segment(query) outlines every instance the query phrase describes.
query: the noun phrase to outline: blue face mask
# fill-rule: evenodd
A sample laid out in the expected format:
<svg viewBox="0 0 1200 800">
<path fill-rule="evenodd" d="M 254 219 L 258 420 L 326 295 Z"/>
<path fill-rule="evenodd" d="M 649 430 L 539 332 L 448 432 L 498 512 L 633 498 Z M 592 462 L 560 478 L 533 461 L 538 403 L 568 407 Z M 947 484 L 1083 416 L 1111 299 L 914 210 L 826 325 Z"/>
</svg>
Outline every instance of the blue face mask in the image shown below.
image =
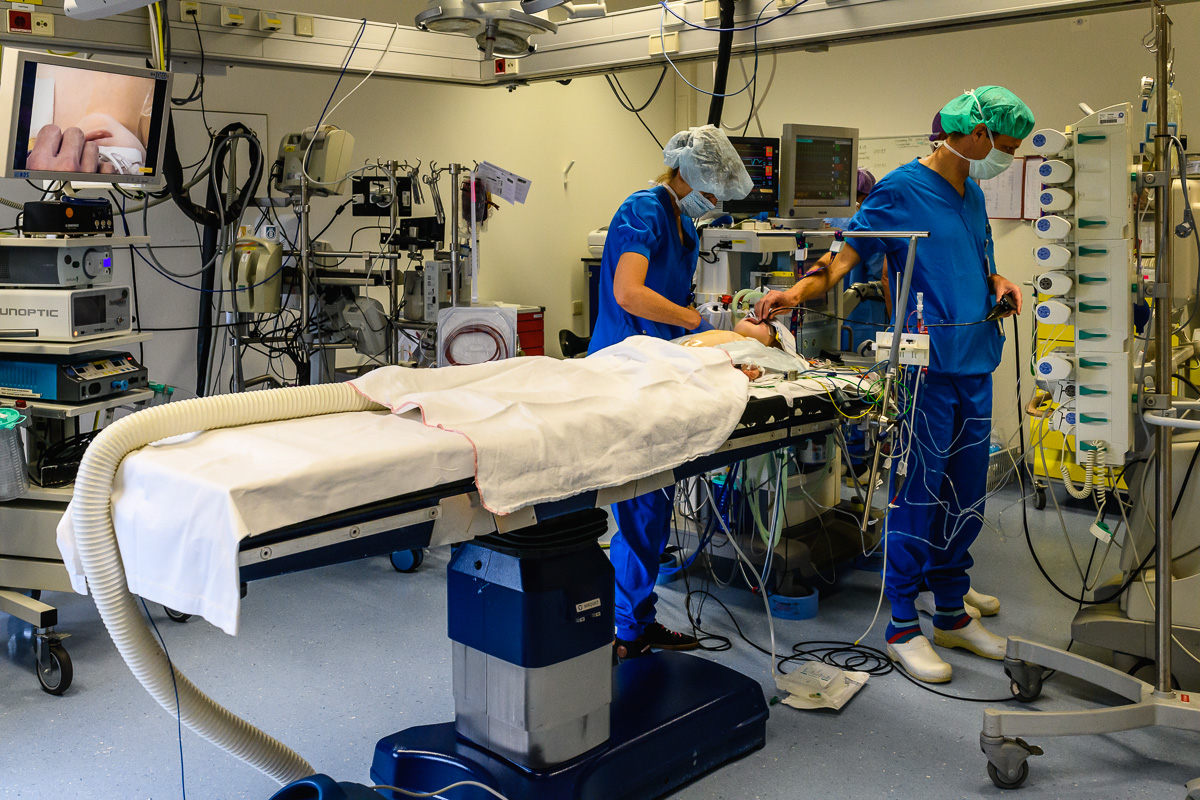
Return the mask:
<svg viewBox="0 0 1200 800">
<path fill-rule="evenodd" d="M 668 185 L 662 184 L 677 202 L 681 213 L 694 220 L 713 210 L 716 206 L 711 202 L 699 191 L 694 189 L 687 195 L 681 199 L 676 194 Z"/>
</svg>

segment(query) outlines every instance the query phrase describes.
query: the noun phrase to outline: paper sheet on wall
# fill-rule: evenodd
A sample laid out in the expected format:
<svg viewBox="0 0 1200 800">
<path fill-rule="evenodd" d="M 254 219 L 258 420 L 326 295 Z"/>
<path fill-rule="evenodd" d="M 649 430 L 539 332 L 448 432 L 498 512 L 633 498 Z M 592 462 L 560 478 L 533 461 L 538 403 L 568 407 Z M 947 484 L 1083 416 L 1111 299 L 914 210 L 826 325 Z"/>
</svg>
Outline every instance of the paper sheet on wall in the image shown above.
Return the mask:
<svg viewBox="0 0 1200 800">
<path fill-rule="evenodd" d="M 930 154 L 930 144 L 927 135 L 919 134 L 908 136 L 880 137 L 860 138 L 858 148 L 858 167 L 869 169 L 878 181 L 891 171 L 913 160 Z"/>
<path fill-rule="evenodd" d="M 1041 215 L 1040 195 L 1043 186 L 1039 172 L 1039 168 L 1043 164 L 1045 159 L 1039 156 L 1025 157 L 1025 179 L 1023 209 L 1022 218 L 1028 220 L 1038 219 Z"/>
<path fill-rule="evenodd" d="M 1025 172 L 1023 158 L 1017 158 L 1009 169 L 995 178 L 983 181 L 979 184 L 984 193 L 987 215 L 990 220 L 1008 219 L 1021 220 Z"/>
<path fill-rule="evenodd" d="M 485 161 L 480 163 L 476 170 L 477 176 L 483 181 L 489 192 L 511 203 L 525 203 L 531 184 L 529 180 Z"/>
</svg>

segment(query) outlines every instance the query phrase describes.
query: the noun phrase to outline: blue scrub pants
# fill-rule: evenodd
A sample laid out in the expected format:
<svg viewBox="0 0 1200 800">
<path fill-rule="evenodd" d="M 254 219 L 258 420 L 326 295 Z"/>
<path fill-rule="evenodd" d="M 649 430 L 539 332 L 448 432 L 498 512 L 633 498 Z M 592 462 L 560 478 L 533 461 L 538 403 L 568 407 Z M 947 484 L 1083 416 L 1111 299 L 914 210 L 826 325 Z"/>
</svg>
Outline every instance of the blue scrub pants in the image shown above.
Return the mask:
<svg viewBox="0 0 1200 800">
<path fill-rule="evenodd" d="M 888 548 L 884 590 L 892 606 L 893 617 L 902 620 L 917 619 L 915 600 L 922 580 L 933 592 L 938 606 L 959 608 L 971 584 L 967 572 L 974 563 L 968 551 L 981 529 L 986 489 L 991 428 L 992 375 L 948 377 L 929 374 L 923 381 L 912 413 L 913 435 L 907 473 L 888 520 Z M 907 448 L 907 431 L 899 445 Z"/>
<path fill-rule="evenodd" d="M 609 553 L 616 577 L 615 598 L 615 617 L 618 639 L 633 640 L 640 636 L 645 626 L 655 621 L 655 603 L 657 599 L 654 589 L 659 570 L 660 557 L 667 543 L 670 532 L 675 492 L 675 486 L 657 491 L 612 505 L 619 531 L 611 539 Z"/>
</svg>

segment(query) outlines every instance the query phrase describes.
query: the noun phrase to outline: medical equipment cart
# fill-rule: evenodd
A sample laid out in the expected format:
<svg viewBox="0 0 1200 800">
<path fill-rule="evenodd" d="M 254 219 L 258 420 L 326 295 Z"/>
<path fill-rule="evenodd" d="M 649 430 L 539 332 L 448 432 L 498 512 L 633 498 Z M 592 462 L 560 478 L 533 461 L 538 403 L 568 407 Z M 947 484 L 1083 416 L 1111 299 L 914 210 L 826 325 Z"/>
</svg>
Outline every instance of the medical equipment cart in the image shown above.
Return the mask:
<svg viewBox="0 0 1200 800">
<path fill-rule="evenodd" d="M 33 644 L 37 661 L 36 674 L 43 691 L 60 696 L 70 687 L 73 677 L 72 662 L 62 641 L 70 635 L 57 632 L 58 609 L 40 599 L 43 591 L 71 592 L 72 588 L 56 540 L 56 528 L 73 494 L 71 485 L 47 489 L 32 483 L 26 495 L 0 505 L 0 610 L 33 626 Z M 25 446 L 32 464 L 45 448 L 73 434 L 81 417 L 95 414 L 103 422 L 116 407 L 145 403 L 154 399 L 155 391 L 143 389 L 126 391 L 91 402 L 65 403 L 0 396 L 0 407 L 16 407 L 33 418 Z M 150 333 L 136 333 L 80 342 L 53 342 L 31 339 L 0 339 L 0 355 L 68 356 L 103 350 L 120 349 L 152 338 Z"/>
</svg>

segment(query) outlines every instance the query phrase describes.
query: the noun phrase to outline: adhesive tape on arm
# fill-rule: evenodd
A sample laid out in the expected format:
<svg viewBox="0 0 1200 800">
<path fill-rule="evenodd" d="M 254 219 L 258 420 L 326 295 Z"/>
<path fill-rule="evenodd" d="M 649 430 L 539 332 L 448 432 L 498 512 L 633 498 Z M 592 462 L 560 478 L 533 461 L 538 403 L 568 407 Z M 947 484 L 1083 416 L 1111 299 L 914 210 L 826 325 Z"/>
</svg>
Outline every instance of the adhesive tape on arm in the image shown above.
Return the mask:
<svg viewBox="0 0 1200 800">
<path fill-rule="evenodd" d="M 1073 174 L 1073 167 L 1067 162 L 1060 160 L 1049 160 L 1040 165 L 1039 170 L 1039 175 L 1043 184 L 1060 184 L 1070 180 Z"/>
<path fill-rule="evenodd" d="M 1040 238 L 1050 240 L 1059 240 L 1066 239 L 1072 231 L 1072 223 L 1068 219 L 1058 216 L 1044 216 L 1034 221 L 1033 226 L 1035 234 Z"/>
<path fill-rule="evenodd" d="M 1036 319 L 1041 324 L 1058 325 L 1069 324 L 1072 316 L 1072 308 L 1061 301 L 1049 300 L 1038 304 L 1035 310 Z"/>
<path fill-rule="evenodd" d="M 1054 188 L 1046 188 L 1039 196 L 1039 202 L 1043 211 L 1055 212 L 1068 210 L 1073 206 L 1074 197 L 1072 193 L 1062 189 Z"/>
<path fill-rule="evenodd" d="M 1055 296 L 1063 296 L 1070 292 L 1073 287 L 1073 281 L 1070 275 L 1063 272 L 1051 271 L 1038 276 L 1035 280 L 1035 285 L 1038 293 Z"/>
<path fill-rule="evenodd" d="M 1074 364 L 1066 358 L 1054 355 L 1049 355 L 1039 360 L 1037 364 L 1038 377 L 1047 380 L 1070 380 L 1074 371 Z"/>
<path fill-rule="evenodd" d="M 1052 244 L 1037 245 L 1033 250 L 1033 257 L 1042 268 L 1056 269 L 1066 267 L 1070 262 L 1072 255 L 1072 251 L 1062 245 Z"/>
<path fill-rule="evenodd" d="M 1068 148 L 1070 141 L 1066 134 L 1052 129 L 1043 129 L 1034 133 L 1030 143 L 1037 154 L 1049 156 L 1060 153 Z"/>
</svg>

